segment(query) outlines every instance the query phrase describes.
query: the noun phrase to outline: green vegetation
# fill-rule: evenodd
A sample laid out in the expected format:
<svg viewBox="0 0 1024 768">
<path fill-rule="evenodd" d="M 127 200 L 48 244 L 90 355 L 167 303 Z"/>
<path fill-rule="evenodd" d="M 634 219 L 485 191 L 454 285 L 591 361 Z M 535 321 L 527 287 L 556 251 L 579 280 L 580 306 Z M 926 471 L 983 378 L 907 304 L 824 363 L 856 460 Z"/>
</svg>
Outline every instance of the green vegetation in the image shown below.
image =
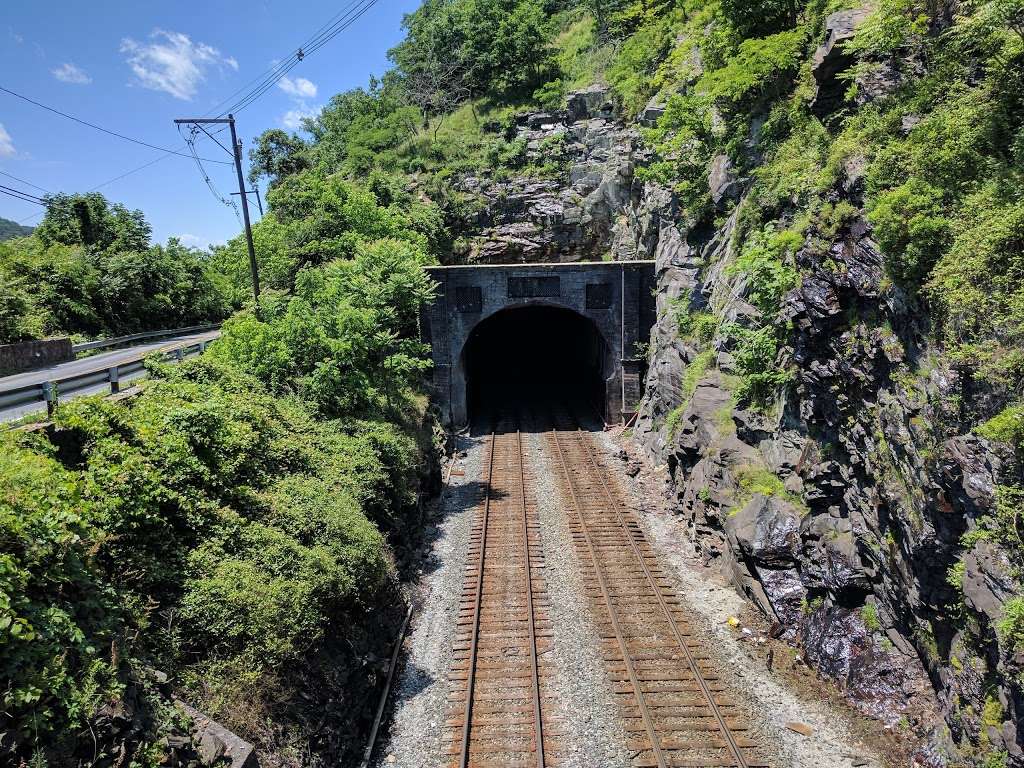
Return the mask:
<svg viewBox="0 0 1024 768">
<path fill-rule="evenodd" d="M 119 405 L 84 399 L 61 407 L 50 437 L 1 435 L 0 478 L 8 491 L 0 502 L 0 534 L 5 544 L 0 563 L 0 624 L 4 637 L 0 666 L 9 685 L 3 697 L 8 727 L 21 749 L 61 763 L 103 703 L 127 694 L 150 667 L 170 673 L 182 694 L 249 732 L 260 723 L 242 717 L 237 696 L 244 689 L 257 717 L 268 717 L 299 695 L 302 675 L 316 674 L 319 664 L 358 671 L 358 659 L 336 646 L 340 637 L 359 642 L 351 627 L 366 623 L 374 608 L 394 601 L 394 572 L 381 531 L 392 532 L 415 502 L 408 468 L 419 449 L 401 429 L 383 420 L 319 421 L 300 399 L 276 399 L 260 382 L 223 363 L 205 359 L 157 371 L 160 376 L 139 398 Z M 167 721 L 153 712 L 147 739 L 156 740 Z M 344 708 L 359 708 L 357 680 Z M 330 649 L 331 658 L 311 663 L 310 656 Z M 158 699 L 147 698 L 147 707 L 159 708 Z"/>
<path fill-rule="evenodd" d="M 866 629 L 870 632 L 879 632 L 882 628 L 881 622 L 878 615 L 877 606 L 873 603 L 867 603 L 861 609 L 861 617 Z"/>
<path fill-rule="evenodd" d="M 221 319 L 231 310 L 223 278 L 213 269 L 206 255 L 173 239 L 164 246 L 150 244 L 150 229 L 141 212 L 108 203 L 98 192 L 84 195 L 55 195 L 47 198 L 48 206 L 44 219 L 29 237 L 0 242 L 0 344 L 64 333 L 91 337 L 123 335 L 150 329 L 183 327 Z"/>
<path fill-rule="evenodd" d="M 996 623 L 996 628 L 1001 640 L 1007 644 L 1015 653 L 1024 649 L 1024 597 L 1013 597 L 1003 605 L 1003 617 Z"/>
<path fill-rule="evenodd" d="M 746 465 L 738 468 L 735 472 L 739 492 L 729 514 L 735 515 L 757 494 L 769 497 L 779 498 L 792 505 L 802 512 L 806 512 L 806 507 L 799 495 L 786 490 L 782 481 L 777 475 L 764 467 Z"/>
<path fill-rule="evenodd" d="M 977 434 L 988 439 L 1009 444 L 1018 453 L 1024 452 L 1024 405 L 1009 406 L 992 418 L 982 424 L 975 430 Z"/>
</svg>

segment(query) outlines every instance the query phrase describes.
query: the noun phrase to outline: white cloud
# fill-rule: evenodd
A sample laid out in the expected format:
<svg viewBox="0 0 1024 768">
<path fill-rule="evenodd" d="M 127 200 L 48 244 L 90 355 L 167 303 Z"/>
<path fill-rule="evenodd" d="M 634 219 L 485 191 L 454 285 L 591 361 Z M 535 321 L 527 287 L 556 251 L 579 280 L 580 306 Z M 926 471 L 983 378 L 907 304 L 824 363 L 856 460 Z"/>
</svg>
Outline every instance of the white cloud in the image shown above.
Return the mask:
<svg viewBox="0 0 1024 768">
<path fill-rule="evenodd" d="M 305 104 L 301 104 L 294 109 L 288 111 L 282 116 L 281 121 L 282 125 L 290 130 L 298 130 L 303 128 L 303 118 L 312 118 L 316 116 L 316 110 L 308 108 Z"/>
<path fill-rule="evenodd" d="M 84 71 L 72 63 L 65 63 L 51 71 L 53 75 L 57 80 L 67 83 L 76 84 L 88 84 L 92 82 L 92 78 Z"/>
<path fill-rule="evenodd" d="M 151 34 L 149 43 L 143 44 L 129 38 L 122 40 L 120 51 L 127 55 L 126 60 L 141 85 L 152 90 L 162 91 L 182 100 L 191 100 L 211 67 L 220 68 L 224 66 L 237 70 L 239 65 L 233 57 L 222 57 L 219 50 L 207 44 L 194 42 L 185 34 L 157 29 Z"/>
<path fill-rule="evenodd" d="M 184 245 L 188 247 L 198 248 L 205 247 L 208 241 L 196 235 L 188 233 L 184 233 L 178 236 L 179 241 Z"/>
<path fill-rule="evenodd" d="M 16 152 L 12 139 L 2 124 L 0 124 L 0 157 L 7 157 L 14 156 Z"/>
<path fill-rule="evenodd" d="M 318 90 L 316 85 L 308 79 L 300 77 L 293 79 L 286 76 L 281 78 L 278 84 L 280 89 L 293 98 L 298 99 L 308 99 L 315 98 Z"/>
</svg>

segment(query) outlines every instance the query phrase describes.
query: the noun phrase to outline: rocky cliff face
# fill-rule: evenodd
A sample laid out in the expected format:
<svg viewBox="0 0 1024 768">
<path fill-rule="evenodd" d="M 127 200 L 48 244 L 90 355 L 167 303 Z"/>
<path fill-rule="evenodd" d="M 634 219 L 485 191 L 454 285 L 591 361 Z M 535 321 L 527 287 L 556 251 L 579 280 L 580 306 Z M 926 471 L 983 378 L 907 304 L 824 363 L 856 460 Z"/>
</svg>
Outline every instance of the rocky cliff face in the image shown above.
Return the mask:
<svg viewBox="0 0 1024 768">
<path fill-rule="evenodd" d="M 931 750 L 920 759 L 930 765 L 980 764 L 1004 751 L 1011 766 L 1024 765 L 1020 748 L 1021 658 L 1000 642 L 994 629 L 1008 600 L 1019 591 L 1004 553 L 988 541 L 978 541 L 963 558 L 962 590 L 950 581 L 963 550 L 962 537 L 994 511 L 996 483 L 1008 463 L 986 441 L 960 431 L 957 414 L 963 385 L 926 341 L 927 315 L 884 279 L 881 254 L 860 216 L 822 246 L 821 239 L 797 252 L 800 285 L 785 297 L 783 311 L 771 321 L 785 330 L 786 343 L 775 362 L 793 377 L 767 409 L 736 408 L 734 342 L 723 326 L 751 326 L 764 319 L 747 299 L 751 286 L 726 268 L 734 258 L 735 212 L 709 235 L 680 228 L 670 193 L 646 186 L 630 211 L 630 227 L 657 261 L 659 320 L 653 334 L 646 394 L 634 433 L 651 461 L 668 466 L 676 506 L 706 562 L 719 568 L 797 644 L 822 675 L 837 682 L 858 707 L 897 727 L 907 722 L 931 733 Z M 712 314 L 717 330 L 701 339 L 679 331 L 678 309 Z M 918 693 L 936 692 L 945 725 L 920 721 Z M 837 195 L 857 205 L 855 177 Z"/>
<path fill-rule="evenodd" d="M 639 139 L 637 131 L 616 119 L 608 89 L 598 86 L 571 95 L 564 110 L 547 113 L 520 114 L 506 137 L 525 146 L 525 160 L 532 168 L 547 167 L 548 173 L 540 176 L 515 174 L 508 178 L 465 177 L 456 187 L 476 201 L 476 214 L 463 223 L 469 234 L 458 257 L 466 262 L 501 263 L 595 260 L 606 259 L 613 250 L 620 258 L 629 256 L 618 243 L 630 241 L 623 214 L 630 204 L 635 160 Z"/>
</svg>

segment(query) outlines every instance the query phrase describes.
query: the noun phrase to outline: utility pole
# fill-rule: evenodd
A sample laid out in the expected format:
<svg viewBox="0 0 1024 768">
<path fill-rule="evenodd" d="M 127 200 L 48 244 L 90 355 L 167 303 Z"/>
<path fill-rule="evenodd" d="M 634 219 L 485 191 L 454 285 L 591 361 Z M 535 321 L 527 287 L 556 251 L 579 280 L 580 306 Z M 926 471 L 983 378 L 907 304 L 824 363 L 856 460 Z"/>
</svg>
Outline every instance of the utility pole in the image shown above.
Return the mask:
<svg viewBox="0 0 1024 768">
<path fill-rule="evenodd" d="M 264 212 L 258 186 L 251 190 L 246 192 L 247 195 L 255 194 L 257 198 L 257 201 L 261 217 L 264 215 Z M 231 196 L 238 196 L 241 194 L 237 192 L 230 192 Z"/>
<path fill-rule="evenodd" d="M 252 235 L 247 196 L 245 188 L 242 166 L 242 143 L 237 139 L 234 116 L 230 114 L 225 118 L 207 118 L 175 119 L 175 124 L 180 125 L 184 124 L 195 125 L 223 149 L 232 155 L 235 165 L 241 201 L 255 305 L 254 310 L 259 316 L 259 306 L 260 286 L 253 239 Z M 202 126 L 207 124 L 228 124 L 230 129 L 232 149 L 229 150 Z"/>
</svg>

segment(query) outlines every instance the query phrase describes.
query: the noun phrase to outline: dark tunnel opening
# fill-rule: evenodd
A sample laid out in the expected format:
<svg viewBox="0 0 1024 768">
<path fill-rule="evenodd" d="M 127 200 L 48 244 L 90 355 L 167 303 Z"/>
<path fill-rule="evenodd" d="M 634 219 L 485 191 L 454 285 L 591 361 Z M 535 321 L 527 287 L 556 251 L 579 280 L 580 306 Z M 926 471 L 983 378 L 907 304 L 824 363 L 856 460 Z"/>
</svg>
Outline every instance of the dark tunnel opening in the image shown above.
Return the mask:
<svg viewBox="0 0 1024 768">
<path fill-rule="evenodd" d="M 481 322 L 471 333 L 465 347 L 464 358 L 470 424 L 487 429 L 487 422 L 524 408 L 543 414 L 546 409 L 568 405 L 603 417 L 605 412 L 605 378 L 607 374 L 607 345 L 594 324 L 588 319 L 570 310 L 546 306 L 528 306 L 501 311 Z"/>
</svg>

